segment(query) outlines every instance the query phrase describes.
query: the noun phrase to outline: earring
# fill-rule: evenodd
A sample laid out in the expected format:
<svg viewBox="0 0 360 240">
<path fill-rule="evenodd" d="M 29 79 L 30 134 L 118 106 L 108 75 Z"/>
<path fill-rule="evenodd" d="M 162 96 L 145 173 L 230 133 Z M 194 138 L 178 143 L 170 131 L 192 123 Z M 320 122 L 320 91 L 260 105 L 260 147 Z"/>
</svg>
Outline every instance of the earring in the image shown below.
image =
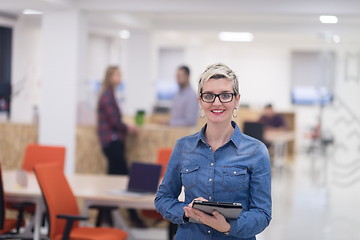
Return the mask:
<svg viewBox="0 0 360 240">
<path fill-rule="evenodd" d="M 237 118 L 237 115 L 233 113 L 236 113 L 237 109 L 238 108 L 234 108 L 233 111 L 232 116 L 235 118 Z"/>
<path fill-rule="evenodd" d="M 202 107 L 200 110 L 200 118 L 205 118 L 205 112 L 204 115 L 201 115 L 201 114 L 203 111 Z"/>
</svg>

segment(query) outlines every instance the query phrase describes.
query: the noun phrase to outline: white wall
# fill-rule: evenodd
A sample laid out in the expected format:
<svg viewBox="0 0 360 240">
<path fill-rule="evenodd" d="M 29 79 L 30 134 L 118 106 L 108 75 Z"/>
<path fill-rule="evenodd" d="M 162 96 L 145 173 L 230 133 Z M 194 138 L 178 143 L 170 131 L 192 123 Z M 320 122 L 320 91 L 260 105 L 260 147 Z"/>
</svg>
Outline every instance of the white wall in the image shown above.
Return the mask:
<svg viewBox="0 0 360 240">
<path fill-rule="evenodd" d="M 108 66 L 111 65 L 119 66 L 122 70 L 123 79 L 126 79 L 126 73 L 123 62 L 124 55 L 125 53 L 123 45 L 124 45 L 124 40 L 122 40 L 115 34 L 112 35 L 94 32 L 88 34 L 87 56 L 85 77 L 81 82 L 79 86 L 78 101 L 78 124 L 83 125 L 96 125 L 96 107 L 98 99 L 98 92 Z M 117 98 L 121 99 L 122 95 Z M 119 104 L 123 104 L 120 100 Z M 126 108 L 122 105 L 122 109 Z"/>
<path fill-rule="evenodd" d="M 197 83 L 201 73 L 205 70 L 206 66 L 218 62 L 225 63 L 237 73 L 239 80 L 241 96 L 241 102 L 250 104 L 258 108 L 268 102 L 273 102 L 277 108 L 286 109 L 290 107 L 289 90 L 289 53 L 287 49 L 271 46 L 244 45 L 224 44 L 214 44 L 206 45 L 201 48 L 193 49 L 194 48 L 187 49 L 187 63 L 192 67 L 193 71 L 192 79 L 194 87 L 197 89 Z"/>
<path fill-rule="evenodd" d="M 107 36 L 103 36 L 99 35 L 89 34 L 88 37 L 88 41 L 87 52 L 88 56 L 86 62 L 86 68 L 85 79 L 81 82 L 79 86 L 78 103 L 78 109 L 77 120 L 79 124 L 84 125 L 96 125 L 96 116 L 95 112 L 97 99 L 98 97 L 97 91 L 98 87 L 102 80 L 106 67 L 110 64 L 111 48 L 111 38 Z"/>
<path fill-rule="evenodd" d="M 10 28 L 14 26 L 16 22 L 16 19 L 14 18 L 10 18 L 7 16 L 2 16 L 0 13 L 0 26 L 5 27 L 10 27 Z"/>
<path fill-rule="evenodd" d="M 34 121 L 34 107 L 38 105 L 39 97 L 39 89 L 41 84 L 42 72 L 42 45 L 41 22 L 41 18 L 37 16 L 20 15 L 15 24 L 13 30 L 13 40 L 12 63 L 12 88 L 13 93 L 11 109 L 11 121 L 15 122 L 30 123 Z"/>
<path fill-rule="evenodd" d="M 126 99 L 126 114 L 135 115 L 137 110 L 144 110 L 148 113 L 151 112 L 155 102 L 155 79 L 153 73 L 155 57 L 154 59 L 153 48 L 153 32 L 142 30 L 137 31 L 132 31 L 131 36 L 127 43 L 127 48 L 126 58 L 127 64 L 124 70 L 127 74 L 125 79 L 126 89 L 125 93 Z"/>
<path fill-rule="evenodd" d="M 110 37 L 91 34 L 89 35 L 88 54 L 88 75 L 89 77 L 101 80 L 103 76 L 107 66 L 110 64 L 111 46 L 111 39 Z"/>
<path fill-rule="evenodd" d="M 297 137 L 300 146 L 307 142 L 303 135 L 317 124 L 318 119 L 320 112 L 319 106 L 292 106 L 290 93 L 291 85 L 291 55 L 292 51 L 334 51 L 337 56 L 335 71 L 335 93 L 346 101 L 349 107 L 359 115 L 360 113 L 357 109 L 357 106 L 360 101 L 360 89 L 359 85 L 360 81 L 345 81 L 346 53 L 351 53 L 358 56 L 358 66 L 360 66 L 360 39 L 356 36 L 348 36 L 343 38 L 341 44 L 330 44 L 317 36 L 296 35 L 275 33 L 259 34 L 255 34 L 255 41 L 251 43 L 226 43 L 217 41 L 215 33 L 210 40 L 208 35 L 203 38 L 207 40 L 189 41 L 185 41 L 191 38 L 185 34 L 176 38 L 169 39 L 166 34 L 158 33 L 156 39 L 157 48 L 165 47 L 172 47 L 183 48 L 185 52 L 185 64 L 188 64 L 192 70 L 192 85 L 197 90 L 197 82 L 200 75 L 207 65 L 217 62 L 222 62 L 230 66 L 238 75 L 240 83 L 241 102 L 246 103 L 255 108 L 261 108 L 267 103 L 272 102 L 277 110 L 294 110 L 297 115 Z M 329 110 L 325 116 L 323 124 L 325 129 L 331 129 L 339 115 L 333 110 Z M 346 114 L 344 110 L 339 114 Z M 352 73 L 357 71 L 350 70 Z M 336 131 L 332 134 L 337 135 Z"/>
<path fill-rule="evenodd" d="M 174 38 L 170 39 L 160 32 L 153 32 L 144 39 L 132 38 L 125 40 L 120 40 L 115 36 L 103 36 L 94 34 L 89 36 L 88 57 L 88 66 L 82 86 L 79 91 L 79 102 L 83 103 L 91 99 L 91 104 L 86 106 L 88 113 L 95 104 L 97 96 L 89 96 L 88 79 L 102 79 L 106 66 L 110 64 L 118 64 L 122 67 L 124 80 L 127 85 L 127 101 L 123 109 L 125 113 L 132 114 L 139 108 L 150 110 L 152 105 L 155 101 L 154 85 L 160 74 L 158 59 L 159 49 L 164 48 L 171 48 L 184 49 L 184 63 L 189 65 L 192 72 L 191 79 L 192 85 L 196 89 L 199 76 L 206 66 L 215 62 L 224 62 L 236 71 L 239 77 L 242 103 L 247 103 L 256 108 L 261 108 L 265 103 L 272 102 L 278 110 L 290 110 L 295 109 L 299 114 L 299 136 L 302 136 L 305 130 L 316 124 L 318 109 L 313 107 L 292 106 L 290 97 L 291 77 L 291 54 L 292 50 L 309 51 L 333 50 L 337 55 L 337 61 L 335 85 L 337 94 L 342 95 L 349 104 L 354 107 L 354 99 L 358 99 L 358 89 L 355 81 L 347 85 L 342 84 L 344 79 L 345 57 L 347 52 L 358 54 L 359 48 L 359 37 L 344 38 L 341 44 L 329 44 L 317 36 L 312 36 L 272 33 L 255 34 L 255 41 L 251 43 L 225 43 L 217 40 L 216 35 L 201 37 L 202 33 L 198 34 L 198 39 L 178 35 Z M 16 29 L 14 52 L 14 73 L 13 81 L 18 80 L 26 76 L 34 81 L 37 75 L 29 77 L 29 66 L 25 62 L 30 62 L 40 67 L 38 57 L 41 50 L 40 25 L 24 19 L 20 19 Z M 13 105 L 14 120 L 31 121 L 32 117 L 32 107 L 36 101 L 28 101 L 28 97 Z M 137 91 L 138 85 L 143 83 L 146 85 L 145 97 L 148 101 L 144 102 L 142 97 L 138 98 L 132 96 Z M 136 50 L 140 50 L 142 43 L 146 44 L 142 48 L 144 54 L 138 53 L 137 56 L 145 56 L 147 60 L 140 62 L 134 57 L 129 65 L 129 60 Z M 143 73 L 140 79 L 132 73 L 144 67 L 148 68 L 147 73 Z M 37 96 L 36 89 L 29 88 L 30 95 Z M 15 46 L 22 48 L 24 50 L 16 50 Z M 94 125 L 95 119 L 89 121 Z M 196 36 L 196 33 L 191 33 L 191 36 Z"/>
<path fill-rule="evenodd" d="M 171 82 L 176 83 L 176 72 L 179 66 L 184 64 L 184 50 L 180 48 L 181 49 L 173 48 L 162 48 L 158 49 L 158 51 L 159 56 L 158 61 L 158 75 L 158 80 L 168 82 L 173 81 Z"/>
</svg>

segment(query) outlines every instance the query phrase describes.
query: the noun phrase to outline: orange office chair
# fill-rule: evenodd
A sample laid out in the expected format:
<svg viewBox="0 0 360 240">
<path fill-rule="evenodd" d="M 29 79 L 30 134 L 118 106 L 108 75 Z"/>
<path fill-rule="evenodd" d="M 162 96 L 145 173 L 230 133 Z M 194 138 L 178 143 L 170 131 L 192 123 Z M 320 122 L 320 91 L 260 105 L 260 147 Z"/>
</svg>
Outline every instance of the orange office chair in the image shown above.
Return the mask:
<svg viewBox="0 0 360 240">
<path fill-rule="evenodd" d="M 157 153 L 157 163 L 161 165 L 162 165 L 162 170 L 161 177 L 163 177 L 166 171 L 167 166 L 172 152 L 172 148 L 160 148 Z M 163 220 L 163 217 L 157 212 L 153 210 L 142 210 L 142 215 L 145 217 L 158 220 Z"/>
<path fill-rule="evenodd" d="M 79 216 L 79 213 L 77 203 L 69 184 L 60 166 L 51 162 L 51 164 L 41 164 L 35 166 L 35 173 L 37 178 L 44 198 L 49 215 L 49 220 L 50 224 L 49 235 L 50 239 L 55 240 L 61 239 L 65 240 L 69 239 L 74 240 L 95 240 L 99 239 L 106 240 L 125 240 L 127 237 L 127 233 L 119 229 L 107 228 L 101 228 L 79 227 L 78 222 L 80 220 L 87 220 L 87 217 Z"/>
<path fill-rule="evenodd" d="M 65 151 L 66 151 L 65 147 L 45 145 L 34 144 L 30 144 L 26 147 L 22 164 L 22 169 L 29 172 L 32 172 L 35 165 L 38 164 L 53 162 L 60 164 L 61 168 L 64 169 L 65 157 Z M 17 209 L 19 212 L 18 216 L 20 222 L 23 218 L 24 212 L 23 210 L 28 213 L 34 214 L 35 210 L 35 206 L 33 203 L 25 202 L 21 203 L 17 203 L 7 202 L 6 204 L 6 208 L 13 209 Z"/>
<path fill-rule="evenodd" d="M 55 162 L 59 163 L 63 171 L 64 167 L 65 159 L 65 147 L 55 146 L 44 145 L 34 144 L 29 144 L 26 148 L 22 165 L 22 169 L 29 172 L 32 172 L 35 165 L 38 164 L 44 163 Z"/>
<path fill-rule="evenodd" d="M 161 165 L 162 165 L 162 170 L 161 177 L 163 177 L 166 171 L 169 160 L 172 152 L 172 148 L 160 148 L 157 153 L 157 163 Z"/>
<path fill-rule="evenodd" d="M 14 229 L 16 229 L 16 233 L 20 232 L 19 231 L 19 226 L 23 223 L 18 221 L 20 220 L 10 219 L 6 219 L 5 216 L 5 197 L 4 192 L 2 179 L 1 166 L 0 167 L 0 234 L 5 234 L 9 233 Z"/>
</svg>

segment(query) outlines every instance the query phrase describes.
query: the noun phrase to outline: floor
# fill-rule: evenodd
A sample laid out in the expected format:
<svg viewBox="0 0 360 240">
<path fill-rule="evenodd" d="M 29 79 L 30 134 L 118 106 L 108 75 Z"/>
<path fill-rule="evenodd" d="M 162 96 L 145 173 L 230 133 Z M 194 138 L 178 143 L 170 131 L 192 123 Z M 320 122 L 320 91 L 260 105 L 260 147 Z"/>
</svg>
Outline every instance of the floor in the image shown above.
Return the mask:
<svg viewBox="0 0 360 240">
<path fill-rule="evenodd" d="M 337 171 L 338 167 L 334 163 L 336 154 L 328 157 L 303 155 L 298 157 L 294 166 L 279 174 L 274 174 L 273 179 L 273 219 L 270 225 L 263 233 L 259 235 L 258 239 L 263 240 L 285 240 L 289 239 L 294 240 L 300 239 L 313 240 L 331 240 L 354 239 L 360 239 L 360 218 L 358 218 L 360 198 L 360 179 L 340 183 L 338 179 L 342 180 L 346 178 Z M 352 158 L 343 156 L 338 159 L 350 159 Z"/>
<path fill-rule="evenodd" d="M 294 164 L 274 172 L 272 179 L 273 219 L 269 227 L 262 233 L 257 236 L 257 240 L 329 240 L 360 239 L 360 162 L 360 148 L 357 154 L 340 151 L 329 148 L 326 155 L 320 152 L 310 153 L 302 153 L 298 155 Z M 146 240 L 155 239 L 159 240 L 166 239 L 166 229 L 162 228 L 151 228 L 146 230 L 134 229 L 133 233 L 137 240 Z"/>
</svg>

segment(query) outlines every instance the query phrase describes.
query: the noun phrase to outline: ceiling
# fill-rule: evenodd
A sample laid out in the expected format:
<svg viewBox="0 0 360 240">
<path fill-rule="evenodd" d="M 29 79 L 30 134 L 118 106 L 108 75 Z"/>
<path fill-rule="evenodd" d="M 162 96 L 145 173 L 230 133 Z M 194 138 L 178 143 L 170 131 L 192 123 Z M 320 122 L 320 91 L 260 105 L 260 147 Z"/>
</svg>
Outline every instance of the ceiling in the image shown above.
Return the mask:
<svg viewBox="0 0 360 240">
<path fill-rule="evenodd" d="M 360 1 L 355 0 L 240 0 L 114 0 L 0 0 L 0 15 L 16 18 L 26 8 L 38 10 L 45 12 L 69 9 L 78 9 L 85 12 L 91 26 L 99 28 L 118 29 L 139 29 L 166 30 L 199 31 L 234 31 L 306 33 L 311 34 L 327 31 L 335 32 L 339 34 L 360 34 Z M 325 25 L 320 23 L 318 17 L 322 14 L 338 15 L 339 20 L 338 24 Z"/>
</svg>

